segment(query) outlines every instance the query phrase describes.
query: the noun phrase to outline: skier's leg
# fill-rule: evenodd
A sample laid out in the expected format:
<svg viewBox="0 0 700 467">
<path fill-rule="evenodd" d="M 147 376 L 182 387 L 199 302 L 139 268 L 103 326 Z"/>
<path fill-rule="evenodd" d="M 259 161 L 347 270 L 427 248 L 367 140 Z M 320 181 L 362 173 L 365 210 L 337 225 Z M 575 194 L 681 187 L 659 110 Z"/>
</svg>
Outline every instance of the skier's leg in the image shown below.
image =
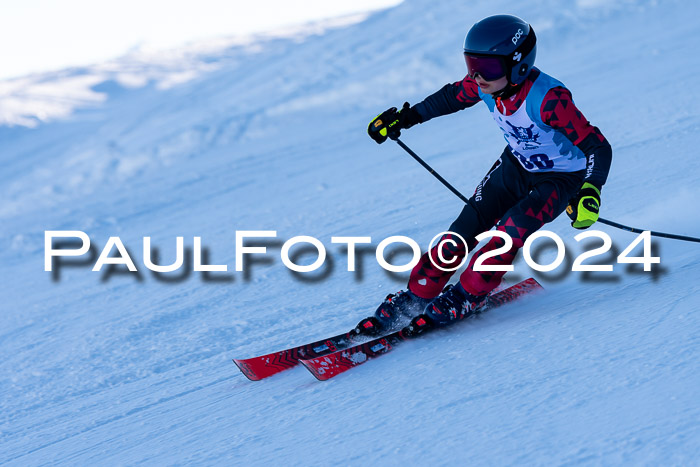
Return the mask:
<svg viewBox="0 0 700 467">
<path fill-rule="evenodd" d="M 483 265 L 511 265 L 517 252 L 524 244 L 528 237 L 537 231 L 545 224 L 550 222 L 563 212 L 570 198 L 575 195 L 581 184 L 582 176 L 581 172 L 572 174 L 544 174 L 539 177 L 542 181 L 536 184 L 530 193 L 521 201 L 505 213 L 496 229 L 509 235 L 514 243 L 510 250 L 502 254 L 486 259 Z M 504 240 L 494 236 L 487 244 L 474 254 L 467 269 L 463 273 L 460 278 L 460 284 L 467 293 L 479 297 L 487 294 L 499 285 L 505 272 L 499 271 L 487 271 L 475 272 L 473 269 L 476 259 L 484 253 L 501 247 L 505 244 Z"/>
<path fill-rule="evenodd" d="M 471 250 L 477 243 L 475 237 L 485 231 L 490 230 L 506 211 L 528 192 L 527 176 L 507 148 L 480 183 L 456 220 L 450 226 L 449 231 L 461 235 Z M 408 285 L 410 291 L 417 296 L 426 299 L 431 299 L 440 294 L 454 271 L 445 271 L 439 268 L 448 269 L 459 265 L 466 253 L 464 245 L 455 235 L 445 234 L 430 251 L 424 254 L 412 271 Z M 454 242 L 442 242 L 449 239 Z"/>
</svg>

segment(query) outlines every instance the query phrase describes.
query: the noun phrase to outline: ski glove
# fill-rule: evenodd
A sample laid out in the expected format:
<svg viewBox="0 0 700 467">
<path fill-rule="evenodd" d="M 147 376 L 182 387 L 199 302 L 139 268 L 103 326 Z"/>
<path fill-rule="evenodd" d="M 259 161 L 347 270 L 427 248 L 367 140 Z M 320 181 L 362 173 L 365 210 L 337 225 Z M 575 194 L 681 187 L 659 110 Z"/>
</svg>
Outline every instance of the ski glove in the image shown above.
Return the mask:
<svg viewBox="0 0 700 467">
<path fill-rule="evenodd" d="M 571 224 L 574 228 L 581 229 L 585 229 L 591 226 L 598 220 L 601 201 L 600 196 L 600 189 L 586 181 L 576 196 L 570 200 L 566 210 L 567 214 L 572 221 Z"/>
<path fill-rule="evenodd" d="M 397 110 L 396 106 L 389 109 L 380 114 L 371 121 L 368 127 L 368 133 L 371 138 L 379 144 L 383 143 L 387 138 L 396 139 L 400 136 L 400 130 L 409 128 L 418 123 L 422 123 L 422 118 L 418 112 L 410 106 L 409 102 L 405 102 L 401 110 Z"/>
</svg>

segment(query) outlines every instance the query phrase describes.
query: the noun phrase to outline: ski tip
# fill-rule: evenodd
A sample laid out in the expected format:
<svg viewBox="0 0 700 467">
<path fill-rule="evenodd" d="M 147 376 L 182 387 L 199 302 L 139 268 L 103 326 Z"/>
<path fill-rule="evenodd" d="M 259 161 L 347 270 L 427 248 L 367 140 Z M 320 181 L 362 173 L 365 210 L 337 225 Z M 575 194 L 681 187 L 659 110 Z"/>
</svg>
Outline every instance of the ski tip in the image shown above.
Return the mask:
<svg viewBox="0 0 700 467">
<path fill-rule="evenodd" d="M 327 381 L 329 378 L 319 373 L 316 368 L 311 362 L 311 360 L 306 360 L 300 359 L 299 361 L 317 380 L 322 381 Z"/>
<path fill-rule="evenodd" d="M 245 376 L 251 381 L 259 381 L 263 378 L 258 377 L 254 371 L 250 368 L 244 360 L 231 359 L 234 363 Z"/>
<path fill-rule="evenodd" d="M 531 288 L 537 289 L 541 289 L 543 290 L 544 288 L 535 278 L 531 277 L 521 282 L 521 284 L 526 285 Z"/>
</svg>

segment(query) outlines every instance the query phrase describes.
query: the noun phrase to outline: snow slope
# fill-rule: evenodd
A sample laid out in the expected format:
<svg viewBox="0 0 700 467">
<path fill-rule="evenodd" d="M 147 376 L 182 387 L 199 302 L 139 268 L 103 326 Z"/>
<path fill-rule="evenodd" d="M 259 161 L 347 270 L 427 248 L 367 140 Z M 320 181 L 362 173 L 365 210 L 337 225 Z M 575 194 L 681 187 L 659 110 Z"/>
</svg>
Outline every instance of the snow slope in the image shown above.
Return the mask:
<svg viewBox="0 0 700 467">
<path fill-rule="evenodd" d="M 523 5 L 502 1 L 474 2 L 411 0 L 360 22 L 290 37 L 265 38 L 170 64 L 167 72 L 187 78 L 160 85 L 152 63 L 116 62 L 111 73 L 98 66 L 32 77 L 50 88 L 69 82 L 79 99 L 47 120 L 24 109 L 18 125 L 0 127 L 0 248 L 2 311 L 0 326 L 0 462 L 17 465 L 174 463 L 239 464 L 620 464 L 691 465 L 700 458 L 700 369 L 698 364 L 700 247 L 670 240 L 655 241 L 664 268 L 656 275 L 633 273 L 618 264 L 613 274 L 540 274 L 547 293 L 407 344 L 396 352 L 321 384 L 300 368 L 257 383 L 247 381 L 229 359 L 256 355 L 347 329 L 368 313 L 386 294 L 402 287 L 406 276 L 390 277 L 367 255 L 360 275 L 347 272 L 341 250 L 330 243 L 330 236 L 371 235 L 374 244 L 391 235 L 409 235 L 424 245 L 459 213 L 460 202 L 391 142 L 378 147 L 364 134 L 368 120 L 388 106 L 417 101 L 465 73 L 460 47 L 466 28 L 484 16 L 505 11 L 525 17 L 538 32 L 538 67 L 567 83 L 584 114 L 603 131 L 614 147 L 613 169 L 603 194 L 603 216 L 636 226 L 697 236 L 700 232 L 697 178 L 700 168 L 695 146 L 700 125 L 697 48 L 699 6 L 686 2 L 539 2 Z M 502 151 L 502 137 L 482 106 L 411 129 L 402 139 L 465 193 L 469 193 Z M 269 243 L 269 262 L 249 265 L 248 275 L 235 271 L 235 230 L 278 230 L 278 240 L 309 234 L 325 243 L 334 262 L 318 280 L 299 280 L 280 263 L 278 242 Z M 92 262 L 62 269 L 58 279 L 42 269 L 45 230 L 84 230 L 100 251 L 110 236 L 120 236 L 134 258 L 141 275 L 91 272 Z M 143 267 L 141 239 L 150 235 L 164 263 L 173 262 L 177 235 L 192 249 L 193 236 L 201 236 L 212 263 L 228 265 L 229 273 L 159 278 Z M 565 217 L 548 226 L 565 240 L 573 255 L 581 251 Z M 599 225 L 622 251 L 635 235 Z M 520 260 L 510 281 L 533 274 Z M 12 90 L 14 114 L 23 97 L 21 86 Z M 41 103 L 61 100 L 51 93 Z"/>
</svg>

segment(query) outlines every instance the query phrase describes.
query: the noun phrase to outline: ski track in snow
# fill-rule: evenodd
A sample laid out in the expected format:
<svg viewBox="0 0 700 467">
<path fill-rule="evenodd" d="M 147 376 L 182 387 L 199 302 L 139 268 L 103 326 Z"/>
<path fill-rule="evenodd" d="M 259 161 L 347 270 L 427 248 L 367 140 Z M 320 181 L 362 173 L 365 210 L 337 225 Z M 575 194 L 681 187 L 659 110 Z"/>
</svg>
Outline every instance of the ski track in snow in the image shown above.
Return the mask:
<svg viewBox="0 0 700 467">
<path fill-rule="evenodd" d="M 677 1 L 560 3 L 550 0 L 515 7 L 510 2 L 410 1 L 368 17 L 365 21 L 294 38 L 271 38 L 182 62 L 183 79 L 158 86 L 153 65 L 121 63 L 136 84 L 128 87 L 104 76 L 104 67 L 77 69 L 42 77 L 51 93 L 63 82 L 80 101 L 58 119 L 0 129 L 0 244 L 2 312 L 0 327 L 0 463 L 15 465 L 108 463 L 305 464 L 597 464 L 692 465 L 700 458 L 700 392 L 698 296 L 700 287 L 700 248 L 692 244 L 656 239 L 664 270 L 656 279 L 615 266 L 615 276 L 595 275 L 596 282 L 582 282 L 580 274 L 539 277 L 547 292 L 422 338 L 323 384 L 299 367 L 258 383 L 249 382 L 230 360 L 269 352 L 348 329 L 403 283 L 386 275 L 370 255 L 365 258 L 361 281 L 344 271 L 347 260 L 329 243 L 332 235 L 371 235 L 375 244 L 390 235 L 408 235 L 425 244 L 457 216 L 461 203 L 393 144 L 377 146 L 365 136 L 367 120 L 391 105 L 417 101 L 465 74 L 460 47 L 467 26 L 487 15 L 507 11 L 530 20 L 538 34 L 538 67 L 567 83 L 584 114 L 612 141 L 614 164 L 603 194 L 603 216 L 623 223 L 689 235 L 699 235 L 696 140 L 700 124 L 695 76 L 700 70 L 694 47 L 696 5 Z M 169 283 L 144 270 L 139 281 L 128 275 L 92 273 L 89 266 L 64 268 L 57 283 L 43 269 L 44 230 L 85 230 L 100 250 L 110 236 L 120 236 L 142 270 L 141 237 L 151 236 L 164 264 L 174 260 L 174 236 L 201 237 L 213 264 L 235 265 L 234 231 L 276 229 L 280 239 L 309 234 L 326 243 L 334 265 L 327 279 L 310 284 L 294 279 L 279 261 L 279 246 L 270 246 L 271 264 L 254 264 L 249 279 L 233 272 L 217 282 L 204 282 L 197 273 Z M 407 130 L 402 138 L 460 190 L 469 194 L 503 149 L 502 135 L 481 106 Z M 574 232 L 564 215 L 548 227 L 575 249 Z M 610 234 L 620 251 L 636 236 L 604 226 L 595 227 Z M 521 259 L 509 280 L 530 276 Z"/>
</svg>

